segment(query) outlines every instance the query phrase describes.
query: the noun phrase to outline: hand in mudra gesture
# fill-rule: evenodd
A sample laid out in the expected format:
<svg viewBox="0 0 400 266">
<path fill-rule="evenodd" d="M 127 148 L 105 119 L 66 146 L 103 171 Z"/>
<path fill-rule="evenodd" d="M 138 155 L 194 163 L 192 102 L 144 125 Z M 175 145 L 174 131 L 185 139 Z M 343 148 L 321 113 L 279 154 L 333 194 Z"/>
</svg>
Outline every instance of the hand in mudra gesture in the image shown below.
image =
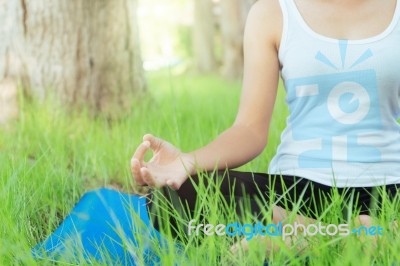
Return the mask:
<svg viewBox="0 0 400 266">
<path fill-rule="evenodd" d="M 139 185 L 146 185 L 158 188 L 168 186 L 176 190 L 185 182 L 188 177 L 188 175 L 194 172 L 194 158 L 190 155 L 186 153 L 182 153 L 178 148 L 166 141 L 148 134 L 143 137 L 143 143 L 140 144 L 136 150 L 131 160 L 131 169 L 135 182 Z M 150 149 L 153 153 L 152 157 L 147 163 L 144 159 L 145 155 Z"/>
</svg>

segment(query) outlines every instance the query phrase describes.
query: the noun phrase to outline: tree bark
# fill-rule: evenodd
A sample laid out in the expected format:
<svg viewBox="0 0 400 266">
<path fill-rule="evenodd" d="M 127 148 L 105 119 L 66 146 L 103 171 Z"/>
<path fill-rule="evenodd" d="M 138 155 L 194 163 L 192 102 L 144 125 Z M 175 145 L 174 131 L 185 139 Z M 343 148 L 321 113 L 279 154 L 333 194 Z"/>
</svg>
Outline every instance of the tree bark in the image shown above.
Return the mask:
<svg viewBox="0 0 400 266">
<path fill-rule="evenodd" d="M 195 62 L 196 70 L 201 73 L 209 73 L 213 72 L 216 68 L 216 63 L 214 47 L 214 35 L 215 33 L 214 28 L 214 23 L 213 4 L 211 0 L 194 0 L 194 21 L 193 32 L 194 58 Z"/>
<path fill-rule="evenodd" d="M 241 78 L 243 73 L 243 35 L 246 18 L 250 7 L 258 0 L 220 0 L 221 9 L 220 24 L 221 28 L 223 52 L 223 58 L 222 73 L 224 77 L 230 80 L 237 80 Z"/>
<path fill-rule="evenodd" d="M 4 79 L 0 81 L 0 125 L 4 125 L 8 123 L 8 122 L 17 118 L 19 113 L 17 91 L 17 85 L 13 80 L 9 79 Z"/>
<path fill-rule="evenodd" d="M 22 45 L 18 41 L 22 35 L 22 24 L 18 25 L 15 25 L 15 21 L 22 18 L 22 13 L 17 11 L 17 7 L 19 3 L 5 0 L 0 0 L 0 125 L 5 124 L 11 120 L 17 118 L 19 109 L 18 107 L 17 94 L 17 83 L 14 78 L 21 68 L 20 62 L 16 55 L 16 50 L 23 50 L 18 46 Z"/>
<path fill-rule="evenodd" d="M 102 113 L 107 115 L 116 116 L 130 109 L 132 96 L 145 90 L 146 85 L 143 72 L 136 20 L 136 1 L 124 0 L 62 0 L 56 1 L 34 0 L 0 0 L 0 34 L 0 80 L 10 79 L 16 82 L 22 82 L 27 93 L 36 98 L 43 100 L 49 97 L 54 97 L 64 105 L 85 107 L 96 114 Z"/>
</svg>

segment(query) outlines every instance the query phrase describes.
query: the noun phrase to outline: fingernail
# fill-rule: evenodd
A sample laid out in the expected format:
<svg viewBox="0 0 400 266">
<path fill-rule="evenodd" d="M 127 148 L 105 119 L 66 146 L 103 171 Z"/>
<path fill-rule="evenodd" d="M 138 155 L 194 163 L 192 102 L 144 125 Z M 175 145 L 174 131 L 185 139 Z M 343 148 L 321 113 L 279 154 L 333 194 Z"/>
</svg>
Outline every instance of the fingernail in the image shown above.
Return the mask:
<svg viewBox="0 0 400 266">
<path fill-rule="evenodd" d="M 148 141 L 144 141 L 143 143 L 146 147 L 150 147 L 150 142 Z"/>
</svg>

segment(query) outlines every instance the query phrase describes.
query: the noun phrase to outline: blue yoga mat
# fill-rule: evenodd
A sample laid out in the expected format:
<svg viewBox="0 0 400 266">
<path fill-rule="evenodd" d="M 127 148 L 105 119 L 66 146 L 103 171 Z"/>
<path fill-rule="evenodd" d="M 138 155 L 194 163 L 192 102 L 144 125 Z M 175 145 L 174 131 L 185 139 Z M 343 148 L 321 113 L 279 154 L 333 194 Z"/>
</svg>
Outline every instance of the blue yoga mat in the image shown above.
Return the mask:
<svg viewBox="0 0 400 266">
<path fill-rule="evenodd" d="M 167 242 L 151 224 L 146 205 L 146 199 L 136 195 L 131 195 L 108 189 L 102 188 L 85 194 L 58 228 L 44 241 L 35 246 L 32 250 L 32 255 L 37 259 L 65 262 L 76 264 L 83 263 L 104 263 L 110 265 L 159 265 L 161 250 L 164 254 L 171 246 L 167 246 Z M 180 249 L 176 246 L 171 247 L 175 250 Z"/>
<path fill-rule="evenodd" d="M 56 230 L 44 241 L 36 245 L 32 250 L 33 257 L 38 260 L 46 260 L 76 264 L 94 264 L 99 263 L 109 265 L 161 265 L 160 255 L 176 251 L 177 258 L 186 260 L 183 254 L 183 246 L 179 243 L 168 244 L 167 240 L 151 225 L 145 198 L 135 195 L 127 194 L 112 190 L 103 188 L 85 193 L 69 214 Z M 264 266 L 268 265 L 266 260 Z"/>
</svg>

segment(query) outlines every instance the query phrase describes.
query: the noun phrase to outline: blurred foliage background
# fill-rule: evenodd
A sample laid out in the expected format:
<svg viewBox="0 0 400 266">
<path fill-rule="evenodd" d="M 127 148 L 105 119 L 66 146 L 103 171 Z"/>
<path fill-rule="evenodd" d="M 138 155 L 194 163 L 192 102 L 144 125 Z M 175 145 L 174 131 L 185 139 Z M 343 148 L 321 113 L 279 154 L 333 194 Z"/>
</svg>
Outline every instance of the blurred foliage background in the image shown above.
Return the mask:
<svg viewBox="0 0 400 266">
<path fill-rule="evenodd" d="M 181 70 L 191 70 L 200 73 L 218 73 L 229 79 L 236 80 L 241 79 L 242 59 L 242 41 L 245 22 L 248 11 L 255 0 L 211 0 L 201 1 L 197 0 L 189 1 L 146 0 L 140 1 L 138 6 L 139 28 L 141 29 L 142 53 L 145 62 L 144 66 L 146 70 L 153 70 L 168 65 L 183 64 Z M 222 71 L 227 64 L 231 64 L 236 59 L 238 64 L 230 66 L 232 73 Z M 225 54 L 232 53 L 231 58 Z"/>
<path fill-rule="evenodd" d="M 73 109 L 88 109 L 94 115 L 105 115 L 111 118 L 122 117 L 132 106 L 132 100 L 144 94 L 148 88 L 144 71 L 154 71 L 169 68 L 172 74 L 194 73 L 201 74 L 217 74 L 227 80 L 236 81 L 241 80 L 243 64 L 243 31 L 247 14 L 251 6 L 256 0 L 117 0 L 55 1 L 48 3 L 43 0 L 22 1 L 10 0 L 1 4 L 0 19 L 0 124 L 18 117 L 18 88 L 20 88 L 24 98 L 37 100 L 42 102 L 49 98 Z"/>
</svg>

